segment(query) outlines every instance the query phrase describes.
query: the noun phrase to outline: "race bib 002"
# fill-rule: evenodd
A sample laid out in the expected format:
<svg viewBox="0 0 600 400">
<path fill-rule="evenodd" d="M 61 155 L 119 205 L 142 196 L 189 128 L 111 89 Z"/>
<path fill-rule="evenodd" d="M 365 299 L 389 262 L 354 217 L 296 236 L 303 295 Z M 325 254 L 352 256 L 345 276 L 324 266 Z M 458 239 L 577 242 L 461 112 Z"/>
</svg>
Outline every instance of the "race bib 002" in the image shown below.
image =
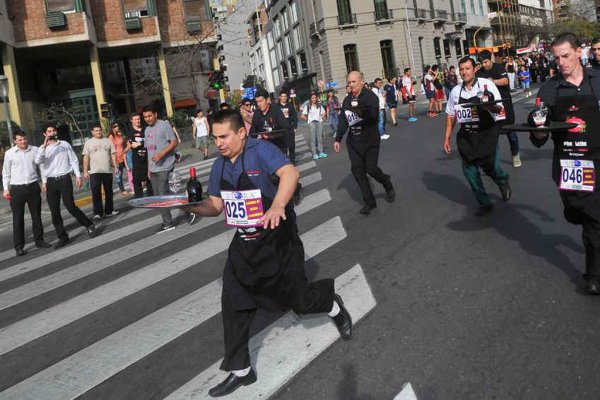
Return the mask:
<svg viewBox="0 0 600 400">
<path fill-rule="evenodd" d="M 454 108 L 455 116 L 458 123 L 468 123 L 479 122 L 479 119 L 477 111 L 475 107 L 466 107 L 460 104 L 456 104 Z"/>
<path fill-rule="evenodd" d="M 239 227 L 249 227 L 260 226 L 259 220 L 263 217 L 264 213 L 262 201 L 261 191 L 257 188 L 256 190 L 238 191 L 221 191 L 221 197 L 223 201 L 226 224 L 230 226 Z"/>
<path fill-rule="evenodd" d="M 595 169 L 594 162 L 590 160 L 560 160 L 561 169 L 559 187 L 560 190 L 589 192 L 594 192 L 595 182 Z"/>
</svg>

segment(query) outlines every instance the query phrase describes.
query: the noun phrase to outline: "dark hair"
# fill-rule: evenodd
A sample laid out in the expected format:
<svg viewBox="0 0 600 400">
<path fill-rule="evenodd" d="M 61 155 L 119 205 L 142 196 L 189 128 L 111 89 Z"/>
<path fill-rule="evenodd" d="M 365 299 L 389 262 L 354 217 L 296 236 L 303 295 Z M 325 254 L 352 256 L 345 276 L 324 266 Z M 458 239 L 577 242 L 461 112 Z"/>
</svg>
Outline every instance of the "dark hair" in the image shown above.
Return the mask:
<svg viewBox="0 0 600 400">
<path fill-rule="evenodd" d="M 439 67 L 436 63 L 436 65 L 431 66 L 432 71 L 436 71 L 440 68 Z"/>
<path fill-rule="evenodd" d="M 483 50 L 478 53 L 478 54 L 482 61 L 483 60 L 491 60 L 492 56 L 492 53 L 488 50 Z"/>
<path fill-rule="evenodd" d="M 380 78 L 375 78 L 374 82 L 377 83 L 378 82 L 382 82 L 382 79 Z"/>
<path fill-rule="evenodd" d="M 56 124 L 52 123 L 46 123 L 43 127 L 43 132 L 45 133 L 48 129 L 49 128 L 55 128 L 53 129 L 58 130 Z"/>
<path fill-rule="evenodd" d="M 232 129 L 236 132 L 241 128 L 245 126 L 244 121 L 241 115 L 238 111 L 225 109 L 217 111 L 212 114 L 210 123 L 211 127 L 216 123 L 218 124 L 229 123 Z"/>
<path fill-rule="evenodd" d="M 132 118 L 137 116 L 141 118 L 140 113 L 136 112 L 132 112 L 129 116 L 130 119 L 134 119 Z"/>
<path fill-rule="evenodd" d="M 430 71 L 428 70 L 432 68 L 431 67 L 430 65 L 426 65 L 424 68 L 424 69 L 425 72 Z"/>
<path fill-rule="evenodd" d="M 101 124 L 97 123 L 95 123 L 91 126 L 91 130 L 94 130 L 96 128 L 100 128 L 102 131 L 102 127 Z M 118 123 L 113 123 L 112 122 L 111 127 L 116 124 L 118 127 Z"/>
<path fill-rule="evenodd" d="M 158 112 L 154 106 L 150 105 L 143 106 L 142 113 L 150 112 L 154 113 L 158 113 Z"/>
<path fill-rule="evenodd" d="M 197 113 L 202 112 L 204 111 L 201 109 L 197 109 L 195 112 L 195 114 L 199 114 Z"/>
<path fill-rule="evenodd" d="M 405 68 L 404 70 L 404 74 L 408 73 L 407 72 L 411 70 L 411 68 Z"/>
<path fill-rule="evenodd" d="M 566 32 L 568 33 L 563 33 L 556 36 L 554 40 L 551 43 L 551 47 L 553 47 L 561 45 L 567 43 L 569 43 L 573 49 L 578 49 L 576 48 L 581 47 L 581 43 L 577 37 L 572 33 Z"/>
<path fill-rule="evenodd" d="M 281 92 L 280 90 L 279 96 L 284 95 L 289 96 L 288 92 L 283 90 Z"/>
<path fill-rule="evenodd" d="M 252 100 L 248 98 L 243 98 L 242 100 L 242 104 L 248 103 L 252 103 Z"/>
<path fill-rule="evenodd" d="M 227 102 L 223 102 L 221 103 L 220 103 L 219 107 L 221 110 L 225 109 L 229 109 L 231 108 L 229 104 Z"/>
<path fill-rule="evenodd" d="M 259 89 L 255 94 L 255 98 L 260 97 L 264 97 L 262 98 L 269 99 L 270 97 L 268 91 L 264 89 Z"/>
<path fill-rule="evenodd" d="M 476 64 L 474 59 L 473 58 L 469 56 L 465 56 L 459 60 L 459 65 L 464 64 L 468 62 L 470 62 L 473 68 L 475 68 Z"/>
<path fill-rule="evenodd" d="M 600 43 L 600 37 L 596 37 L 592 39 L 591 44 L 592 45 L 599 43 Z"/>
<path fill-rule="evenodd" d="M 18 136 L 27 137 L 26 133 L 21 130 L 18 130 L 12 133 L 12 137 L 13 141 L 16 140 L 17 135 Z"/>
</svg>

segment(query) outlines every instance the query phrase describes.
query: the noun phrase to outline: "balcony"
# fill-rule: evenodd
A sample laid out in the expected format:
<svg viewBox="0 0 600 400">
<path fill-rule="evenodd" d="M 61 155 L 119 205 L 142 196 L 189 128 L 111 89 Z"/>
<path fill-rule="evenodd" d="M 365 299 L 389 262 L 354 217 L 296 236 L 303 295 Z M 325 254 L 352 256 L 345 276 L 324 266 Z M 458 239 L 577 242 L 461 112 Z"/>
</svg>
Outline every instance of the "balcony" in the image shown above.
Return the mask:
<svg viewBox="0 0 600 400">
<path fill-rule="evenodd" d="M 455 25 L 462 25 L 466 24 L 467 20 L 467 18 L 466 13 L 462 13 L 458 12 L 460 13 L 454 13 L 454 19 Z"/>
<path fill-rule="evenodd" d="M 424 20 L 428 19 L 429 15 L 429 14 L 428 10 L 424 9 L 416 9 L 415 11 L 415 15 L 416 19 L 420 20 Z"/>
<path fill-rule="evenodd" d="M 357 25 L 357 21 L 356 14 L 348 14 L 344 15 L 338 15 L 338 27 L 340 28 L 351 27 Z"/>
<path fill-rule="evenodd" d="M 322 19 L 315 23 L 311 23 L 310 26 L 310 37 L 313 38 L 318 38 L 318 37 L 324 30 L 324 20 Z"/>
<path fill-rule="evenodd" d="M 442 23 L 448 21 L 449 18 L 448 13 L 446 10 L 432 10 L 431 13 L 432 13 L 434 22 L 438 23 Z"/>
<path fill-rule="evenodd" d="M 383 9 L 381 10 L 376 10 L 374 13 L 374 18 L 376 23 L 380 24 L 393 22 L 394 17 L 393 14 L 393 10 L 391 9 Z"/>
</svg>

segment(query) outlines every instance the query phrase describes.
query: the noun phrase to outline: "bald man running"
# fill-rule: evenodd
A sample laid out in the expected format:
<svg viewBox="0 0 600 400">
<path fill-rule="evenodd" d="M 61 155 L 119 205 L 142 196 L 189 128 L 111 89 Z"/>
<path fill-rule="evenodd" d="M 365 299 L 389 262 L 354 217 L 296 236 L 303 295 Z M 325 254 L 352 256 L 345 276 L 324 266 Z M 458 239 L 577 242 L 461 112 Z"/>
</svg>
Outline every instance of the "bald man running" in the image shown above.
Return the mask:
<svg viewBox="0 0 600 400">
<path fill-rule="evenodd" d="M 366 216 L 377 206 L 367 174 L 383 185 L 386 192 L 386 200 L 392 203 L 395 199 L 395 192 L 390 179 L 378 166 L 378 161 L 380 145 L 380 137 L 377 126 L 379 114 L 379 101 L 376 95 L 370 90 L 364 88 L 364 78 L 362 72 L 352 71 L 347 75 L 347 81 L 350 91 L 344 100 L 342 106 L 342 111 L 334 145 L 335 152 L 340 152 L 342 138 L 347 132 L 348 136 L 346 141 L 350 160 L 352 173 L 360 188 L 365 205 L 358 212 Z"/>
</svg>

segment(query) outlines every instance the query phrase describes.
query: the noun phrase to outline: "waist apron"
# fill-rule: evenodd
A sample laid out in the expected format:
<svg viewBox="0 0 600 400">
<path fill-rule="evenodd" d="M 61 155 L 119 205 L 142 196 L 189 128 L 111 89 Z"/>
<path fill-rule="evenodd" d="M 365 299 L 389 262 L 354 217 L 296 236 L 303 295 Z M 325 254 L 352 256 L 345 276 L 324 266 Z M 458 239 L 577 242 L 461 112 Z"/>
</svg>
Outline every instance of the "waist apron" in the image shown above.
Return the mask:
<svg viewBox="0 0 600 400">
<path fill-rule="evenodd" d="M 477 97 L 469 99 L 462 97 L 463 87 L 461 87 L 458 104 L 460 106 L 455 109 L 455 118 L 462 124 L 457 135 L 457 148 L 462 158 L 470 164 L 476 165 L 480 167 L 485 171 L 494 171 L 495 167 L 495 159 L 498 142 L 498 129 L 493 117 L 489 111 L 483 107 L 479 106 L 467 107 L 460 107 L 461 104 L 472 103 L 479 103 L 480 99 Z"/>
<path fill-rule="evenodd" d="M 554 132 L 553 137 L 555 147 L 553 155 L 552 176 L 559 189 L 565 209 L 564 211 L 565 217 L 570 223 L 578 224 L 582 223 L 581 211 L 599 221 L 600 221 L 600 202 L 598 176 L 597 177 L 600 157 L 600 104 L 592 89 L 592 95 L 587 95 L 564 97 L 557 97 L 553 118 L 553 121 L 577 123 L 578 126 L 567 131 L 561 132 Z"/>
<path fill-rule="evenodd" d="M 296 216 L 291 207 L 286 208 L 286 220 L 282 219 L 275 229 L 265 229 L 252 221 L 246 226 L 230 224 L 231 219 L 243 214 L 255 222 L 262 216 L 263 210 L 267 210 L 271 207 L 273 199 L 266 197 L 252 182 L 244 170 L 244 153 L 242 153 L 242 172 L 236 185 L 232 185 L 221 176 L 220 185 L 221 194 L 232 194 L 233 201 L 224 200 L 226 219 L 230 225 L 236 226 L 237 231 L 229 247 L 228 256 L 223 275 L 223 290 L 233 308 L 237 311 L 258 308 L 274 311 L 282 311 L 290 309 L 294 287 L 299 280 L 305 280 L 304 265 L 304 248 L 297 231 Z M 259 197 L 244 200 L 244 193 L 260 193 Z M 235 206 L 238 197 L 237 204 L 245 201 L 244 210 L 240 212 L 241 207 Z M 252 201 L 257 209 L 252 212 L 247 201 Z M 254 216 L 247 216 L 253 212 Z M 262 204 L 258 205 L 259 198 Z"/>
</svg>

